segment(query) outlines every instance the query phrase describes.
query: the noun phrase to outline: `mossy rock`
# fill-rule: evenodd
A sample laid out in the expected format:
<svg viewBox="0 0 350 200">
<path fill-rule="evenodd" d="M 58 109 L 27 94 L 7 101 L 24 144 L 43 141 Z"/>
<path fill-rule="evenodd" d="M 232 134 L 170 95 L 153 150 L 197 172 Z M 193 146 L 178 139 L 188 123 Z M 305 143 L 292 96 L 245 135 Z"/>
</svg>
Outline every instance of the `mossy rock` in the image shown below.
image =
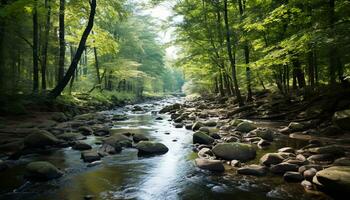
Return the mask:
<svg viewBox="0 0 350 200">
<path fill-rule="evenodd" d="M 26 176 L 31 179 L 35 180 L 44 181 L 58 178 L 62 176 L 63 174 L 61 171 L 52 164 L 48 162 L 44 161 L 36 161 L 38 162 L 33 162 L 29 163 L 26 167 Z"/>
<path fill-rule="evenodd" d="M 59 141 L 54 135 L 47 131 L 36 129 L 32 131 L 32 133 L 25 137 L 23 141 L 25 147 L 37 148 L 41 148 L 45 146 L 55 145 L 55 144 L 59 143 Z"/>
<path fill-rule="evenodd" d="M 146 155 L 152 155 L 163 154 L 167 153 L 169 149 L 164 144 L 156 142 L 146 141 L 140 141 L 136 146 L 136 147 L 138 150 L 138 154 L 139 156 Z"/>
<path fill-rule="evenodd" d="M 252 145 L 240 143 L 220 143 L 215 146 L 212 150 L 215 156 L 216 156 L 225 160 L 231 160 L 248 161 L 254 159 L 256 155 L 256 151 L 252 146 Z"/>
<path fill-rule="evenodd" d="M 247 133 L 251 131 L 256 129 L 257 127 L 256 125 L 251 122 L 245 121 L 241 122 L 241 123 L 237 125 L 236 130 L 244 133 Z"/>
<path fill-rule="evenodd" d="M 214 139 L 204 132 L 198 131 L 193 134 L 193 143 L 196 144 L 196 143 L 201 144 L 212 144 L 214 141 Z"/>
</svg>

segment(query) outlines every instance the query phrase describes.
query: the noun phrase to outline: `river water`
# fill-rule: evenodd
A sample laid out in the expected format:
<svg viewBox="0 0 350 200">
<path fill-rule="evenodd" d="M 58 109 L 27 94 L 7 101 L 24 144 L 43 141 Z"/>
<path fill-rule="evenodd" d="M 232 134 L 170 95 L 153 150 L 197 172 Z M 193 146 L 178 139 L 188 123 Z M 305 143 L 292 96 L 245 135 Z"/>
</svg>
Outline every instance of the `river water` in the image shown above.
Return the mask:
<svg viewBox="0 0 350 200">
<path fill-rule="evenodd" d="M 270 175 L 258 178 L 254 177 L 237 175 L 233 169 L 228 169 L 223 173 L 213 173 L 196 168 L 193 161 L 196 156 L 192 151 L 192 132 L 183 128 L 174 128 L 168 114 L 161 115 L 150 112 L 159 110 L 165 105 L 184 100 L 176 98 L 139 104 L 148 111 L 138 113 L 132 112 L 129 106 L 104 112 L 107 115 L 126 113 L 129 120 L 114 122 L 113 127 L 113 132 L 118 133 L 128 132 L 132 133 L 141 132 L 147 134 L 151 140 L 162 142 L 169 148 L 169 152 L 163 155 L 151 157 L 137 157 L 137 149 L 125 148 L 120 154 L 103 157 L 101 163 L 95 166 L 89 166 L 80 159 L 80 151 L 73 150 L 68 148 L 43 152 L 37 155 L 28 155 L 13 163 L 15 167 L 0 173 L 0 199 L 71 200 L 80 200 L 89 195 L 98 200 L 123 199 L 167 200 L 184 199 L 216 199 L 254 200 L 277 199 L 315 199 L 315 197 L 305 193 L 299 183 L 285 183 L 281 177 Z M 25 165 L 29 162 L 43 160 L 49 161 L 65 172 L 64 176 L 58 179 L 42 183 L 36 183 L 26 182 L 23 177 Z M 288 139 L 276 143 L 266 150 L 259 150 L 257 158 L 267 152 L 271 152 L 285 145 L 297 147 L 301 145 L 298 141 Z M 101 138 L 90 136 L 83 142 L 90 144 L 95 148 L 99 148 L 96 144 Z M 163 120 L 156 120 L 160 115 Z"/>
</svg>

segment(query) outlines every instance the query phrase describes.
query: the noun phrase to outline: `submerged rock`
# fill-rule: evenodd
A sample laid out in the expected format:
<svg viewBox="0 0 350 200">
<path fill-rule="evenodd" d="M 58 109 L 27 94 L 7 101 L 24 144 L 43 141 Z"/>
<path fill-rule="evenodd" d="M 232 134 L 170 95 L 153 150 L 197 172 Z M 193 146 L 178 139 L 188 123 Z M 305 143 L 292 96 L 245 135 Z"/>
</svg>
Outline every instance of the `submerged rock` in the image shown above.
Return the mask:
<svg viewBox="0 0 350 200">
<path fill-rule="evenodd" d="M 250 145 L 249 144 L 237 143 L 220 143 L 215 146 L 212 150 L 215 156 L 227 160 L 231 160 L 248 161 L 255 158 L 256 154 L 256 150 Z"/>
<path fill-rule="evenodd" d="M 167 153 L 169 149 L 164 144 L 155 142 L 147 141 L 140 141 L 136 146 L 136 147 L 138 150 L 138 155 L 150 155 L 163 154 Z"/>
<path fill-rule="evenodd" d="M 199 158 L 195 159 L 196 166 L 202 169 L 208 170 L 210 171 L 223 172 L 225 169 L 223 163 L 219 160 L 211 160 L 202 158 Z"/>
<path fill-rule="evenodd" d="M 205 133 L 200 131 L 193 133 L 193 143 L 196 144 L 196 143 L 201 144 L 212 144 L 214 141 L 214 139 Z"/>
<path fill-rule="evenodd" d="M 53 179 L 61 177 L 63 174 L 61 171 L 52 164 L 48 162 L 44 161 L 36 161 L 38 162 L 33 162 L 29 163 L 26 167 L 26 176 L 31 179 L 44 181 Z"/>
<path fill-rule="evenodd" d="M 255 165 L 247 165 L 249 166 L 245 166 L 237 169 L 237 173 L 240 174 L 245 175 L 262 176 L 266 175 L 267 173 L 267 168 L 265 166 Z"/>
</svg>

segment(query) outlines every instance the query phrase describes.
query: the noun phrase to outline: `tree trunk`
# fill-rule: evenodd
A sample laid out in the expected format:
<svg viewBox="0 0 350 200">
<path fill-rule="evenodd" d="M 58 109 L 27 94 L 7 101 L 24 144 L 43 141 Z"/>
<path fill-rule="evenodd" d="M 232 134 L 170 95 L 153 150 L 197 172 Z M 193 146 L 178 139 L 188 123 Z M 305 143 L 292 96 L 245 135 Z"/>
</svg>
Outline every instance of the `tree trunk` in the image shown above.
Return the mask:
<svg viewBox="0 0 350 200">
<path fill-rule="evenodd" d="M 65 0 L 60 0 L 59 15 L 59 61 L 58 78 L 58 82 L 61 82 L 64 76 L 64 72 L 65 56 L 65 16 Z"/>
<path fill-rule="evenodd" d="M 48 51 L 49 35 L 50 29 L 50 25 L 51 9 L 50 0 L 45 0 L 45 6 L 47 10 L 46 23 L 45 28 L 44 39 L 44 43 L 42 51 L 42 61 L 41 76 L 42 86 L 42 90 L 45 91 L 47 87 L 46 80 L 47 62 Z"/>
<path fill-rule="evenodd" d="M 37 93 L 38 92 L 39 84 L 39 76 L 38 57 L 38 23 L 37 4 L 37 0 L 34 1 L 33 16 L 33 93 Z"/>
<path fill-rule="evenodd" d="M 247 41 L 244 41 L 244 52 L 246 68 L 246 72 L 247 86 L 247 100 L 248 102 L 254 100 L 252 99 L 251 82 L 251 71 L 249 66 L 250 56 L 249 47 Z M 242 0 L 238 0 L 239 9 L 240 15 L 240 21 L 242 22 L 243 20 L 243 16 L 244 10 L 242 2 Z M 245 32 L 243 28 L 241 28 L 242 34 L 245 35 L 246 35 L 246 30 Z"/>
<path fill-rule="evenodd" d="M 94 23 L 94 19 L 96 10 L 96 0 L 90 0 L 90 5 L 91 9 L 87 26 L 84 31 L 83 33 L 73 60 L 70 65 L 67 72 L 63 78 L 51 92 L 51 97 L 55 98 L 60 95 L 68 83 L 74 73 L 82 54 L 84 50 L 86 41 L 92 29 Z"/>
<path fill-rule="evenodd" d="M 230 63 L 232 71 L 232 78 L 233 80 L 236 97 L 240 107 L 244 105 L 240 92 L 236 75 L 236 68 L 232 53 L 231 39 L 230 38 L 231 36 L 229 26 L 228 17 L 227 0 L 224 0 L 224 19 L 226 32 L 226 36 L 227 50 Z"/>
<path fill-rule="evenodd" d="M 4 86 L 5 82 L 5 61 L 4 48 L 4 44 L 5 28 L 6 25 L 2 18 L 0 18 L 0 90 L 1 94 L 2 92 L 5 88 Z M 0 3 L 0 10 L 7 4 L 7 0 L 1 0 Z"/>
<path fill-rule="evenodd" d="M 336 81 L 337 54 L 337 50 L 334 44 L 330 44 L 329 53 L 329 74 L 330 78 L 329 82 L 331 85 L 335 85 Z M 329 17 L 330 33 L 330 38 L 334 38 L 335 34 L 334 30 L 335 14 L 335 0 L 329 0 L 329 9 L 328 14 L 329 12 Z"/>
<path fill-rule="evenodd" d="M 294 59 L 293 62 L 293 66 L 295 70 L 295 75 L 298 82 L 299 89 L 300 88 L 304 88 L 305 86 L 305 77 L 303 72 L 301 68 L 301 65 L 298 59 Z"/>
<path fill-rule="evenodd" d="M 69 90 L 69 94 L 71 94 L 74 82 L 74 80 L 76 75 L 77 74 L 73 73 L 72 78 L 70 80 Z M 75 55 L 74 50 L 74 49 L 72 45 L 70 45 L 70 49 L 71 61 L 72 62 L 74 58 L 74 53 Z"/>
<path fill-rule="evenodd" d="M 222 71 L 223 70 L 219 69 L 219 73 L 220 71 L 219 76 L 219 86 L 220 96 L 225 96 L 224 87 L 223 86 Z"/>
<path fill-rule="evenodd" d="M 309 84 L 310 86 L 312 91 L 314 90 L 315 80 L 315 70 L 314 57 L 313 52 L 314 52 L 312 48 L 308 53 L 308 70 Z"/>
<path fill-rule="evenodd" d="M 101 83 L 101 79 L 99 69 L 99 65 L 97 52 L 97 48 L 95 47 L 93 47 L 94 53 L 95 65 L 97 80 L 97 84 L 100 85 Z M 101 86 L 97 86 L 100 88 L 101 88 Z"/>
</svg>

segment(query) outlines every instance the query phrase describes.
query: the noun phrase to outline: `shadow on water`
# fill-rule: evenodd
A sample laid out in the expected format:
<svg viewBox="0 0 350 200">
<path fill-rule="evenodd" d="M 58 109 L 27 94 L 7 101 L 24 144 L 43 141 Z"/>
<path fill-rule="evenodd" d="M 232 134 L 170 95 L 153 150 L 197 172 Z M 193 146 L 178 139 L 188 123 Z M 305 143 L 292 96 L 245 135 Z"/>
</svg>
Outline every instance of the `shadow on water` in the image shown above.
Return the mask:
<svg viewBox="0 0 350 200">
<path fill-rule="evenodd" d="M 136 113 L 130 112 L 128 107 L 104 112 L 109 115 L 125 113 L 129 120 L 114 122 L 113 133 L 145 133 L 153 140 L 164 143 L 169 148 L 169 152 L 163 155 L 152 157 L 137 157 L 137 150 L 129 148 L 116 155 L 104 157 L 101 164 L 93 167 L 88 167 L 80 158 L 80 152 L 69 148 L 53 151 L 49 151 L 39 155 L 29 155 L 16 162 L 15 166 L 6 171 L 0 173 L 0 199 L 75 200 L 83 199 L 87 195 L 92 195 L 94 199 L 100 200 L 105 199 L 145 199 L 149 200 L 178 199 L 214 199 L 261 200 L 278 198 L 287 199 L 311 199 L 311 197 L 302 191 L 302 187 L 298 184 L 285 184 L 281 178 L 271 175 L 260 178 L 236 175 L 234 169 L 228 169 L 223 173 L 217 174 L 200 170 L 194 166 L 193 160 L 197 156 L 192 151 L 192 133 L 184 128 L 176 129 L 169 120 L 169 115 L 152 115 L 151 110 L 159 110 L 162 106 L 179 100 L 179 99 L 163 100 L 155 105 L 149 104 L 141 104 L 142 107 L 147 107 L 149 111 Z M 35 160 L 48 160 L 61 169 L 65 171 L 65 175 L 59 179 L 43 183 L 25 183 L 23 177 L 25 164 Z M 264 153 L 272 152 L 281 147 L 287 146 L 298 147 L 302 144 L 294 140 L 286 139 L 275 143 L 267 149 L 259 150 L 256 162 Z M 97 148 L 95 144 L 99 139 L 92 136 L 85 141 Z M 155 120 L 159 116 L 164 120 Z"/>
</svg>

